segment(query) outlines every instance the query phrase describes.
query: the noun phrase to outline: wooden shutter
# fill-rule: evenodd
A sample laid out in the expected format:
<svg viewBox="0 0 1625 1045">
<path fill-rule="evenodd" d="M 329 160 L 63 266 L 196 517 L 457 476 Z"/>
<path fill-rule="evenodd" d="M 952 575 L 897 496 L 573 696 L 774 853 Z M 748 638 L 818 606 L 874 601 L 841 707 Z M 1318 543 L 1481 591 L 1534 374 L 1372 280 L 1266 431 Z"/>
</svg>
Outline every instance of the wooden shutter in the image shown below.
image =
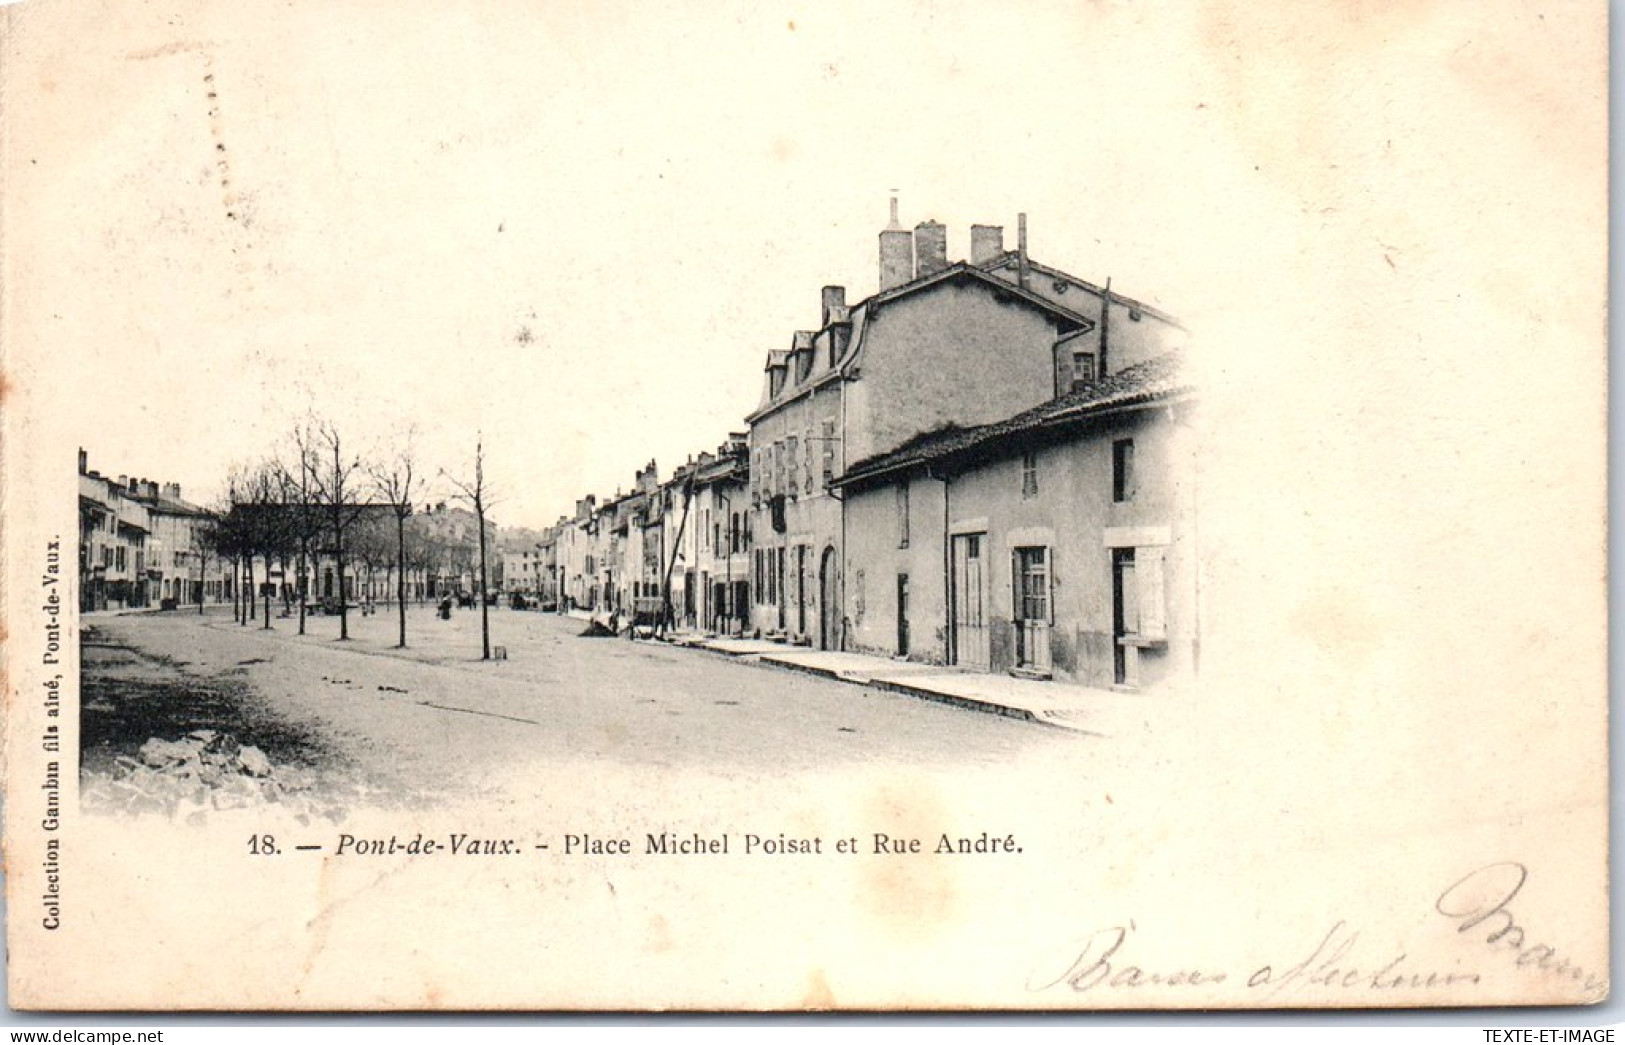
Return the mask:
<svg viewBox="0 0 1625 1045">
<path fill-rule="evenodd" d="M 1145 547 L 1136 550 L 1135 564 L 1139 591 L 1139 635 L 1145 639 L 1164 641 L 1167 636 L 1165 601 L 1165 547 Z"/>
</svg>

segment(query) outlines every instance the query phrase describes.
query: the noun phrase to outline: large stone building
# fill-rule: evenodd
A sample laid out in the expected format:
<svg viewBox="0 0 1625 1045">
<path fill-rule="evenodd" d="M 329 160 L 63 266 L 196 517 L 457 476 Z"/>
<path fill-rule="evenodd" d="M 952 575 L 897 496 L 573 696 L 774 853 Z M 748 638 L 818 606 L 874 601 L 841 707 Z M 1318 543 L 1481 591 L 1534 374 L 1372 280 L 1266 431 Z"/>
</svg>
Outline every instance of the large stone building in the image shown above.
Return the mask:
<svg viewBox="0 0 1625 1045">
<path fill-rule="evenodd" d="M 948 261 L 946 227 L 927 220 L 910 232 L 900 226 L 894 200 L 891 225 L 879 234 L 879 287 L 875 294 L 849 307 L 842 286 L 822 288 L 818 330 L 796 332 L 788 349 L 768 353 L 761 404 L 748 416 L 756 588 L 753 622 L 758 630 L 824 649 L 843 649 L 852 622 L 844 549 L 850 521 L 830 485 L 857 462 L 874 459 L 932 431 L 992 423 L 1175 346 L 1184 334 L 1176 322 L 1154 309 L 1033 261 L 1026 252 L 1024 217 L 1016 251 L 1005 251 L 1000 227 L 972 226 L 970 261 Z"/>
</svg>

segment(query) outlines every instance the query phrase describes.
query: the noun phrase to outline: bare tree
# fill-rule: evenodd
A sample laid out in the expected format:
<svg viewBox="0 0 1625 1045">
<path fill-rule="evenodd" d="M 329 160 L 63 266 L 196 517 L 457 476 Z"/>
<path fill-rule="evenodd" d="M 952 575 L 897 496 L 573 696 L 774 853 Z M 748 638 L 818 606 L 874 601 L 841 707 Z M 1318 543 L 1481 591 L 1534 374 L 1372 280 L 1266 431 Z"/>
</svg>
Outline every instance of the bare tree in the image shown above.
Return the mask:
<svg viewBox="0 0 1625 1045">
<path fill-rule="evenodd" d="M 361 587 L 364 608 L 371 603 L 376 575 L 380 570 L 388 570 L 392 572 L 396 549 L 394 537 L 387 532 L 387 518 L 379 510 L 371 510 L 364 513 L 355 520 L 349 542 L 352 560 L 360 564 L 366 571 L 365 580 Z"/>
<path fill-rule="evenodd" d="M 404 559 L 408 573 L 416 578 L 415 582 L 417 598 L 420 604 L 431 593 L 428 584 L 430 572 L 437 562 L 438 551 L 435 542 L 422 523 L 423 516 L 413 516 L 407 520 L 404 530 Z M 407 511 L 411 510 L 408 504 Z"/>
<path fill-rule="evenodd" d="M 409 436 L 407 446 L 389 462 L 376 464 L 372 470 L 372 478 L 380 495 L 390 506 L 395 520 L 397 604 L 398 616 L 398 648 L 405 648 L 407 644 L 406 615 L 407 589 L 407 543 L 406 522 L 412 511 L 412 503 L 422 482 L 415 476 L 414 459 Z"/>
<path fill-rule="evenodd" d="M 199 565 L 199 585 L 196 593 L 199 616 L 204 613 L 210 560 L 219 557 L 220 517 L 217 512 L 205 509 L 195 517 L 190 531 L 191 549 Z"/>
<path fill-rule="evenodd" d="M 348 641 L 348 594 L 344 585 L 348 555 L 347 538 L 353 525 L 363 512 L 364 506 L 358 502 L 364 469 L 360 458 L 346 455 L 341 434 L 333 423 L 319 421 L 314 423 L 317 457 L 313 461 L 311 476 L 312 489 L 326 516 L 333 543 L 331 550 L 337 575 L 340 641 Z"/>
<path fill-rule="evenodd" d="M 477 587 L 481 616 L 482 640 L 482 660 L 489 660 L 491 656 L 487 591 L 487 568 L 488 546 L 485 513 L 491 503 L 490 492 L 486 487 L 483 471 L 483 436 L 477 436 L 473 481 L 445 476 L 458 492 L 457 497 L 469 504 L 475 514 L 478 538 L 478 578 Z"/>
<path fill-rule="evenodd" d="M 273 464 L 265 463 L 252 468 L 235 471 L 230 486 L 230 506 L 216 529 L 220 552 L 231 557 L 246 573 L 237 623 L 244 625 L 255 619 L 259 611 L 255 605 L 255 562 L 265 563 L 263 616 L 263 628 L 270 628 L 270 576 L 273 561 L 286 557 L 291 535 L 283 505 L 278 470 Z"/>
<path fill-rule="evenodd" d="M 309 598 L 309 574 L 314 557 L 313 550 L 323 528 L 323 518 L 317 502 L 314 476 L 321 463 L 320 444 L 315 422 L 306 422 L 292 432 L 292 462 L 284 461 L 280 467 L 284 501 L 288 504 L 297 552 L 297 577 L 295 592 L 298 602 L 298 634 L 305 635 L 307 607 Z"/>
</svg>

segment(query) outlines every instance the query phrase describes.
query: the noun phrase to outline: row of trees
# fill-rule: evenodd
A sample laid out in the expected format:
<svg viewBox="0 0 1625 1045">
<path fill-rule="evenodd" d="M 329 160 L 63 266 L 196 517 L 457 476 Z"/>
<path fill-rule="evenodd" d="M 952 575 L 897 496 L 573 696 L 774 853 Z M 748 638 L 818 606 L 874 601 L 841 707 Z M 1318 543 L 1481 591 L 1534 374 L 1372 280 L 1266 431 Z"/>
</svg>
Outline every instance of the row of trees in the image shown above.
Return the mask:
<svg viewBox="0 0 1625 1045">
<path fill-rule="evenodd" d="M 348 616 L 353 602 L 344 578 L 358 573 L 369 589 L 380 571 L 393 591 L 398 613 L 398 648 L 407 646 L 408 577 L 426 578 L 442 572 L 474 575 L 482 617 L 482 658 L 490 659 L 487 579 L 490 573 L 486 513 L 492 500 L 484 478 L 483 440 L 477 441 L 471 479 L 439 473 L 455 498 L 468 506 L 476 518 L 477 542 L 449 538 L 413 512 L 415 502 L 428 498 L 430 484 L 417 463 L 409 435 L 402 451 L 369 460 L 350 451 L 336 425 L 314 419 L 294 430 L 283 453 L 232 471 L 227 502 L 196 527 L 196 554 L 205 565 L 212 559 L 229 562 L 242 584 L 234 587 L 234 612 L 242 625 L 263 616 L 263 627 L 269 628 L 272 591 L 268 576 L 255 580 L 256 565 L 297 579 L 281 588 L 281 598 L 290 614 L 296 601 L 299 634 L 305 634 L 312 575 L 318 563 L 330 564 L 337 581 L 331 597 L 340 621 L 340 640 L 349 639 Z M 428 592 L 420 588 L 416 594 L 420 601 Z M 263 606 L 255 609 L 256 590 Z"/>
</svg>

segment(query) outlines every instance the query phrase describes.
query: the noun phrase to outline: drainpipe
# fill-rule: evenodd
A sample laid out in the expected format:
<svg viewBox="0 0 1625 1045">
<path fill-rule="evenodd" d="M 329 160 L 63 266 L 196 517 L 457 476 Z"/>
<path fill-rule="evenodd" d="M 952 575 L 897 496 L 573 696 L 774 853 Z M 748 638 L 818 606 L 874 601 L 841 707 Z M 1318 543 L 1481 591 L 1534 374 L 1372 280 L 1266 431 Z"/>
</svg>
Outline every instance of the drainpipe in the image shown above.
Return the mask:
<svg viewBox="0 0 1625 1045">
<path fill-rule="evenodd" d="M 952 612 L 952 553 L 950 529 L 950 504 L 951 476 L 946 472 L 938 476 L 932 466 L 927 466 L 927 477 L 943 483 L 943 505 L 942 540 L 944 575 L 944 615 Z M 945 658 L 950 664 L 957 661 L 955 646 L 957 638 L 951 620 L 945 620 Z"/>
<path fill-rule="evenodd" d="M 846 592 L 848 565 L 845 555 L 847 540 L 847 510 L 843 493 L 840 499 L 840 546 L 837 552 L 839 575 L 835 587 L 839 590 L 837 650 L 845 651 L 847 647 L 847 635 Z M 847 423 L 847 410 L 846 393 L 848 380 L 844 372 L 839 380 L 840 400 L 839 452 L 840 472 L 843 476 L 848 463 L 846 459 L 849 435 Z"/>
</svg>

